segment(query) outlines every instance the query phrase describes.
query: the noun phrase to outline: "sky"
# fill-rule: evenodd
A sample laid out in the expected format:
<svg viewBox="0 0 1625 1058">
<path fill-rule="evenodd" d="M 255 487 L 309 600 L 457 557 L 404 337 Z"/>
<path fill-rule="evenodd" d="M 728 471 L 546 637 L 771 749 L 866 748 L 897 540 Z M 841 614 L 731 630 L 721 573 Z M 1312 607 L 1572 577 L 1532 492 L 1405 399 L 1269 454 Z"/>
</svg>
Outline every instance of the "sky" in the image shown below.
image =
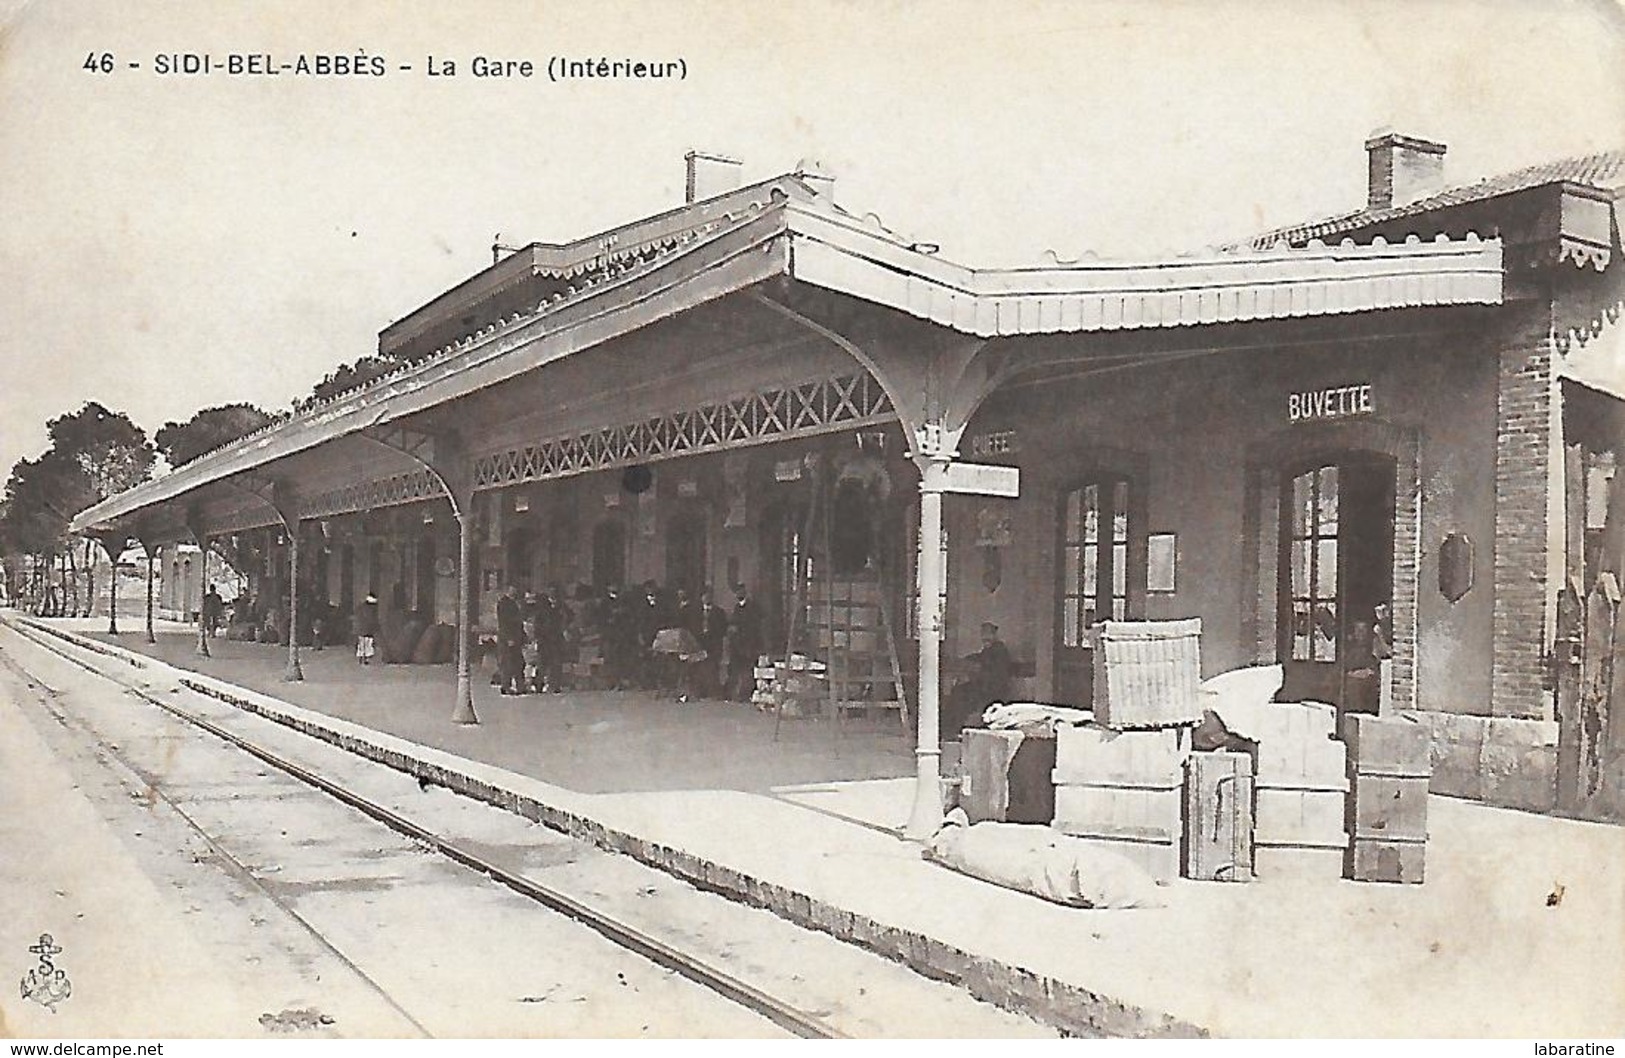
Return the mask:
<svg viewBox="0 0 1625 1058">
<path fill-rule="evenodd" d="M 149 432 L 206 406 L 240 400 L 281 409 L 336 365 L 373 351 L 378 330 L 491 262 L 491 243 L 570 240 L 682 202 L 684 152 L 694 148 L 741 157 L 749 181 L 816 159 L 836 176 L 835 199 L 972 267 L 1043 262 L 1045 253 L 1141 259 L 1223 243 L 1267 228 L 1358 207 L 1365 197 L 1364 139 L 1380 126 L 1445 142 L 1451 184 L 1557 157 L 1625 146 L 1625 11 L 1618 0 L 1238 0 L 1103 2 L 864 0 L 392 3 L 0 0 L 0 470 L 45 448 L 44 421 L 93 399 L 128 413 Z M 158 55 L 382 56 L 385 77 L 159 75 Z M 544 70 L 552 57 L 684 61 L 685 79 L 549 81 Z M 532 78 L 473 78 L 475 56 L 534 62 Z M 458 65 L 455 77 L 428 76 L 429 58 Z M 105 53 L 113 72 L 85 69 Z"/>
</svg>

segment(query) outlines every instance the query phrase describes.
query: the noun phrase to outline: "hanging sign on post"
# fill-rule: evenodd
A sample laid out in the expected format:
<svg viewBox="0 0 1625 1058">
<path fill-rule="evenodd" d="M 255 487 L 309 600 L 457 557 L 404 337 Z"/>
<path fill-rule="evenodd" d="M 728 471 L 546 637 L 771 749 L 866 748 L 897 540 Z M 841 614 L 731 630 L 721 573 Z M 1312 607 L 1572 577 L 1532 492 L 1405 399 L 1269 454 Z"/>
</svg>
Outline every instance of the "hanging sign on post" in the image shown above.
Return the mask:
<svg viewBox="0 0 1625 1058">
<path fill-rule="evenodd" d="M 943 488 L 945 492 L 1013 498 L 1019 497 L 1020 468 L 999 465 L 956 462 L 947 467 Z"/>
</svg>

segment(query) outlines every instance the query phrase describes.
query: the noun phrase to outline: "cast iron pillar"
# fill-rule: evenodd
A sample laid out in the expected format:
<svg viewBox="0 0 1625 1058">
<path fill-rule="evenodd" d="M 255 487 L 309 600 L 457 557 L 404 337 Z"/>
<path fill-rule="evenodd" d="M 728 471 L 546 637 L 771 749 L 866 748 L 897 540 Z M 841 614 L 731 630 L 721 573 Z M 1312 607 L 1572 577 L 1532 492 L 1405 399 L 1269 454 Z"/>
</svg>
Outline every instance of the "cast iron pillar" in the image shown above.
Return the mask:
<svg viewBox="0 0 1625 1058">
<path fill-rule="evenodd" d="M 300 682 L 304 679 L 300 662 L 298 639 L 299 552 L 300 523 L 296 516 L 286 527 L 288 532 L 289 548 L 287 663 L 283 678 L 284 682 Z"/>
<path fill-rule="evenodd" d="M 154 628 L 154 589 L 156 550 L 149 540 L 143 540 L 142 544 L 146 559 L 145 635 L 145 641 L 150 644 L 156 643 Z"/>
<path fill-rule="evenodd" d="M 942 503 L 949 469 L 956 452 L 937 423 L 926 423 L 917 430 L 915 460 L 921 474 L 920 543 L 918 564 L 917 605 L 919 642 L 917 708 L 916 783 L 913 807 L 904 835 L 912 840 L 925 841 L 939 829 L 943 819 L 940 734 L 940 657 L 943 626 L 942 600 L 946 582 L 942 548 Z"/>
<path fill-rule="evenodd" d="M 457 522 L 459 542 L 456 641 L 456 694 L 452 719 L 455 724 L 475 724 L 479 722 L 473 706 L 470 648 L 472 591 L 471 584 L 474 527 L 471 509 L 471 492 L 464 490 L 461 495 L 451 497 Z"/>
<path fill-rule="evenodd" d="M 207 560 L 210 550 L 210 542 L 199 511 L 195 507 L 187 512 L 186 529 L 199 549 L 202 568 L 200 584 L 207 583 Z M 201 603 L 198 613 L 198 634 L 195 652 L 198 657 L 211 657 L 208 639 L 208 630 L 204 619 Z M 184 613 L 187 599 L 181 598 L 180 609 Z"/>
<path fill-rule="evenodd" d="M 101 542 L 110 559 L 109 586 L 109 617 L 107 633 L 111 636 L 120 635 L 117 623 L 117 583 L 119 554 L 127 540 L 126 536 L 110 536 L 101 537 Z"/>
</svg>

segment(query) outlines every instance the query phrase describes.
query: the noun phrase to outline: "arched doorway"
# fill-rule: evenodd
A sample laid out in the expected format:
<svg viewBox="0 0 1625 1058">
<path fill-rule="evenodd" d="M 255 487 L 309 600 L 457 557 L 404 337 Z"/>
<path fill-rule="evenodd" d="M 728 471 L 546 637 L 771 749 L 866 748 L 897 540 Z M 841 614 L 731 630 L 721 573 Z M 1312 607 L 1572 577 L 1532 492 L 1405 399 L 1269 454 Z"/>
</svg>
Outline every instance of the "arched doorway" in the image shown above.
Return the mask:
<svg viewBox="0 0 1625 1058">
<path fill-rule="evenodd" d="M 505 576 L 507 583 L 513 584 L 520 593 L 533 590 L 533 567 L 536 555 L 536 534 L 529 526 L 512 529 L 507 535 L 505 554 L 506 565 Z"/>
<path fill-rule="evenodd" d="M 831 502 L 830 541 L 831 571 L 835 577 L 852 576 L 877 567 L 879 557 L 876 553 L 876 502 L 865 483 L 857 479 L 845 479 L 837 483 Z"/>
<path fill-rule="evenodd" d="M 340 605 L 346 615 L 353 611 L 356 603 L 355 594 L 355 545 L 351 542 L 347 542 L 342 546 L 340 574 Z"/>
<path fill-rule="evenodd" d="M 1376 713 L 1379 704 L 1381 661 L 1392 656 L 1396 459 L 1389 455 L 1358 451 L 1327 454 L 1286 464 L 1281 472 L 1277 575 L 1277 654 L 1285 673 L 1282 700 L 1313 700 L 1337 704 L 1341 711 Z"/>
</svg>

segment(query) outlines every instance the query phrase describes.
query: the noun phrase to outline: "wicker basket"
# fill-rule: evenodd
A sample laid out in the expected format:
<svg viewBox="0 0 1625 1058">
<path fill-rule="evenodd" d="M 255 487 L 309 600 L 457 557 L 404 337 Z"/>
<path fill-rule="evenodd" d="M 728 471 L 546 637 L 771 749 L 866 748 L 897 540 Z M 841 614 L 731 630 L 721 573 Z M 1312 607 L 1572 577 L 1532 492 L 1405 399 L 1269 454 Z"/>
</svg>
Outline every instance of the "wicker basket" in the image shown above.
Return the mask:
<svg viewBox="0 0 1625 1058">
<path fill-rule="evenodd" d="M 1089 631 L 1093 653 L 1093 706 L 1097 722 L 1115 729 L 1149 729 L 1198 724 L 1203 716 L 1199 697 L 1201 620 L 1197 618 L 1175 621 L 1147 622 L 1103 622 Z"/>
</svg>

